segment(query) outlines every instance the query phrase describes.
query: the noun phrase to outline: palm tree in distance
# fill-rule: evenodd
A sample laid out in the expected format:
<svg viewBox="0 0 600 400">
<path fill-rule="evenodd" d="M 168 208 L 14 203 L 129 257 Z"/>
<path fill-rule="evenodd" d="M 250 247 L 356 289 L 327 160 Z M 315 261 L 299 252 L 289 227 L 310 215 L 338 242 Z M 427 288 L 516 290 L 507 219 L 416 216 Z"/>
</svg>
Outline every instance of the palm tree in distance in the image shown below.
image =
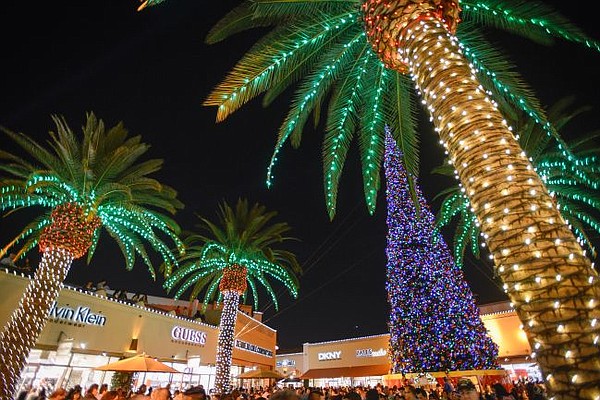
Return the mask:
<svg viewBox="0 0 600 400">
<path fill-rule="evenodd" d="M 288 251 L 276 247 L 280 244 L 294 239 L 284 235 L 291 229 L 287 223 L 272 223 L 272 219 L 277 216 L 276 212 L 268 212 L 264 206 L 256 204 L 249 208 L 247 200 L 239 199 L 234 209 L 225 202 L 219 207 L 218 222 L 214 223 L 200 216 L 201 222 L 198 226 L 203 233 L 188 235 L 185 241 L 187 253 L 179 259 L 180 267 L 165 281 L 165 288 L 170 291 L 179 286 L 174 297 L 178 298 L 191 287 L 190 300 L 198 297 L 204 291 L 203 303 L 205 308 L 213 299 L 223 300 L 223 308 L 220 319 L 216 365 L 215 388 L 218 394 L 228 393 L 230 389 L 230 376 L 237 310 L 242 299 L 247 297 L 250 292 L 254 301 L 254 308 L 258 309 L 258 288 L 259 284 L 267 291 L 276 309 L 278 308 L 277 296 L 267 278 L 273 279 L 284 285 L 293 298 L 297 297 L 299 284 L 297 276 L 301 271 L 295 255 Z"/>
<path fill-rule="evenodd" d="M 4 133 L 26 152 L 30 160 L 6 151 L 0 151 L 0 172 L 3 176 L 0 185 L 0 211 L 39 207 L 40 213 L 13 240 L 0 250 L 0 257 L 12 248 L 19 248 L 18 258 L 37 246 L 41 254 L 41 261 L 20 302 L 1 333 L 0 370 L 0 399 L 12 398 L 24 363 L 46 322 L 49 309 L 57 297 L 73 261 L 86 255 L 89 262 L 99 241 L 102 226 L 121 248 L 129 271 L 133 268 L 137 254 L 148 267 L 153 278 L 155 273 L 146 243 L 162 257 L 168 274 L 176 263 L 176 257 L 164 240 L 173 241 L 181 252 L 183 248 L 178 236 L 180 228 L 165 212 L 172 214 L 183 207 L 174 190 L 149 177 L 161 168 L 163 161 L 159 159 L 139 161 L 149 148 L 138 136 L 130 136 L 121 123 L 106 130 L 103 121 L 89 113 L 81 137 L 75 134 L 62 117 L 53 116 L 56 129 L 45 147 L 22 133 L 15 133 L 3 128 Z"/>
<path fill-rule="evenodd" d="M 522 147 L 531 158 L 533 165 L 557 203 L 557 207 L 581 243 L 595 258 L 597 254 L 591 236 L 600 234 L 600 222 L 597 217 L 600 206 L 600 149 L 596 141 L 600 136 L 600 131 L 596 130 L 566 143 L 575 157 L 565 157 L 555 140 L 547 135 L 537 124 L 522 115 L 515 114 L 510 119 L 515 121 L 516 128 L 520 135 L 519 141 Z M 459 218 L 454 233 L 454 257 L 458 265 L 462 265 L 465 251 L 469 248 L 475 257 L 480 258 L 480 246 L 485 247 L 485 240 L 467 197 L 459 184 L 442 191 L 438 196 L 444 196 L 437 218 L 438 230 L 448 225 L 455 217 Z M 569 97 L 561 100 L 548 110 L 548 118 L 558 130 L 562 131 L 573 119 L 585 111 L 589 111 L 589 107 L 581 107 L 573 108 L 575 97 Z M 447 176 L 454 176 L 454 168 L 446 163 L 432 171 Z"/>
<path fill-rule="evenodd" d="M 472 1 L 432 0 L 253 0 L 242 3 L 216 24 L 206 40 L 211 44 L 248 28 L 274 26 L 273 30 L 256 43 L 209 96 L 204 104 L 218 107 L 217 122 L 225 118 L 257 95 L 265 92 L 263 104 L 269 104 L 288 87 L 299 83 L 288 114 L 281 126 L 267 177 L 268 186 L 273 182 L 272 169 L 287 139 L 296 147 L 300 144 L 302 131 L 312 112 L 318 117 L 321 106 L 328 102 L 326 130 L 323 146 L 325 196 L 330 215 L 334 215 L 339 180 L 352 138 L 358 137 L 362 165 L 365 197 L 371 213 L 379 187 L 385 123 L 389 125 L 403 155 L 409 174 L 418 174 L 417 138 L 411 89 L 419 93 L 470 201 L 506 290 L 519 316 L 547 380 L 549 391 L 563 398 L 595 398 L 600 395 L 600 323 L 600 311 L 595 305 L 600 295 L 599 277 L 566 223 L 498 107 L 503 103 L 514 103 L 552 135 L 557 135 L 534 95 L 512 69 L 510 62 L 484 39 L 477 25 L 499 28 L 547 44 L 555 36 L 599 50 L 600 46 L 567 20 L 542 3 L 493 0 Z M 563 145 L 561 149 L 567 157 L 573 157 Z"/>
</svg>

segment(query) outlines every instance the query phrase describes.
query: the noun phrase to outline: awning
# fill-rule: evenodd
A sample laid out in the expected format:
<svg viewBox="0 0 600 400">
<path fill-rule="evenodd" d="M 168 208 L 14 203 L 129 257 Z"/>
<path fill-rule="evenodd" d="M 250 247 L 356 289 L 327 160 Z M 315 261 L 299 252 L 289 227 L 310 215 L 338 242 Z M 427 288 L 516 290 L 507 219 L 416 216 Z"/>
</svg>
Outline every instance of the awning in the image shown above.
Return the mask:
<svg viewBox="0 0 600 400">
<path fill-rule="evenodd" d="M 381 365 L 358 366 L 352 367 L 329 368 L 321 369 L 310 369 L 300 376 L 301 379 L 335 378 L 342 377 L 355 377 L 378 376 L 386 375 L 389 371 L 389 364 L 383 364 Z"/>
</svg>

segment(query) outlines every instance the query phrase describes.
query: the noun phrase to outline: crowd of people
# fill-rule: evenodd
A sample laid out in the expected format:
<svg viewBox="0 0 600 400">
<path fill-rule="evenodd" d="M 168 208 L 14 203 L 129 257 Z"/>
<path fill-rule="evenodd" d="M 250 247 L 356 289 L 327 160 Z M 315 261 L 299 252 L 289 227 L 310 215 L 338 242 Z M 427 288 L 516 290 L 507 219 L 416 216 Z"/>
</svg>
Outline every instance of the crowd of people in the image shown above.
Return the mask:
<svg viewBox="0 0 600 400">
<path fill-rule="evenodd" d="M 98 400 L 460 400 L 547 400 L 544 384 L 530 380 L 520 380 L 508 386 L 498 383 L 478 389 L 471 380 L 463 378 L 457 382 L 447 379 L 440 383 L 419 387 L 409 384 L 390 387 L 379 385 L 372 387 L 334 387 L 320 388 L 310 387 L 288 388 L 275 386 L 273 387 L 237 388 L 226 394 L 207 393 L 202 385 L 191 387 L 186 390 L 172 389 L 170 384 L 153 388 L 143 384 L 134 390 L 122 388 L 109 390 L 108 385 L 91 384 L 85 391 L 79 386 L 67 390 L 59 388 L 46 397 L 43 393 L 27 390 L 20 393 L 16 400 L 77 400 L 81 399 Z"/>
</svg>

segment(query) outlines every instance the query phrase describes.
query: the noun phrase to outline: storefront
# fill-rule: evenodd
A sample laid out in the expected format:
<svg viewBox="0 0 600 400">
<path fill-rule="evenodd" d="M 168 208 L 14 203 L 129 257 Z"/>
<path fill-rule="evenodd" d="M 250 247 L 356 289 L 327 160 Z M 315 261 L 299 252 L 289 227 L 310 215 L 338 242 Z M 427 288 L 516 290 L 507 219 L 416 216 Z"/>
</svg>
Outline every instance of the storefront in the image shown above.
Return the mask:
<svg viewBox="0 0 600 400">
<path fill-rule="evenodd" d="M 303 353 L 277 355 L 277 370 L 283 374 L 289 375 L 291 370 L 293 375 L 303 380 L 308 380 L 310 386 L 328 387 L 341 386 L 375 385 L 381 382 L 381 376 L 387 374 L 389 369 L 388 352 L 388 345 L 389 335 L 380 335 L 328 342 L 314 343 L 307 343 L 303 345 Z"/>
<path fill-rule="evenodd" d="M 173 387 L 187 387 L 191 385 L 203 384 L 207 388 L 213 387 L 218 333 L 217 326 L 174 315 L 149 307 L 139 306 L 89 293 L 79 289 L 65 287 L 50 308 L 49 320 L 28 357 L 26 366 L 22 376 L 24 385 L 35 385 L 71 387 L 76 384 L 86 387 L 93 383 L 110 383 L 113 373 L 95 370 L 94 368 L 134 354 L 145 353 L 181 372 L 177 374 L 155 373 L 137 374 L 138 382 L 156 386 L 170 381 Z M 239 311 L 236 329 L 236 341 L 234 345 L 232 375 L 236 376 L 248 367 L 270 369 L 275 368 L 275 354 L 276 332 L 245 313 Z M 0 305 L 0 324 L 4 325 L 15 308 L 29 279 L 3 270 L 0 273 L 0 291 L 2 295 Z M 164 299 L 164 303 L 171 302 L 176 305 L 176 300 Z"/>
<path fill-rule="evenodd" d="M 389 334 L 327 342 L 303 344 L 303 353 L 277 354 L 277 370 L 287 376 L 291 374 L 300 378 L 309 380 L 309 385 L 321 387 L 355 385 L 373 385 L 383 382 L 383 376 L 388 374 L 390 369 L 388 354 Z M 530 377 L 541 380 L 541 373 L 531 354 L 531 350 L 519 319 L 509 302 L 499 302 L 480 307 L 480 316 L 492 339 L 499 347 L 498 362 L 508 375 L 508 379 L 516 380 L 521 377 Z"/>
</svg>

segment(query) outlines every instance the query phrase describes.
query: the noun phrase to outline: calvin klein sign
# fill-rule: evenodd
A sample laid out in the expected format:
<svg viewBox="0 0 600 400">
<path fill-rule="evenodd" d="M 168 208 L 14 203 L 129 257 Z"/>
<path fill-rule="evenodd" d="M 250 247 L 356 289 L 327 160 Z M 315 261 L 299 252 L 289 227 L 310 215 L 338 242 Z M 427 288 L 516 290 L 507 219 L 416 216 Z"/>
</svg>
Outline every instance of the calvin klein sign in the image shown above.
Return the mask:
<svg viewBox="0 0 600 400">
<path fill-rule="evenodd" d="M 58 306 L 56 301 L 54 301 L 50 309 L 48 317 L 50 319 L 58 320 L 78 324 L 102 326 L 106 324 L 107 317 L 101 314 L 92 312 L 90 308 L 86 306 L 78 306 L 74 308 L 67 306 Z"/>
</svg>

